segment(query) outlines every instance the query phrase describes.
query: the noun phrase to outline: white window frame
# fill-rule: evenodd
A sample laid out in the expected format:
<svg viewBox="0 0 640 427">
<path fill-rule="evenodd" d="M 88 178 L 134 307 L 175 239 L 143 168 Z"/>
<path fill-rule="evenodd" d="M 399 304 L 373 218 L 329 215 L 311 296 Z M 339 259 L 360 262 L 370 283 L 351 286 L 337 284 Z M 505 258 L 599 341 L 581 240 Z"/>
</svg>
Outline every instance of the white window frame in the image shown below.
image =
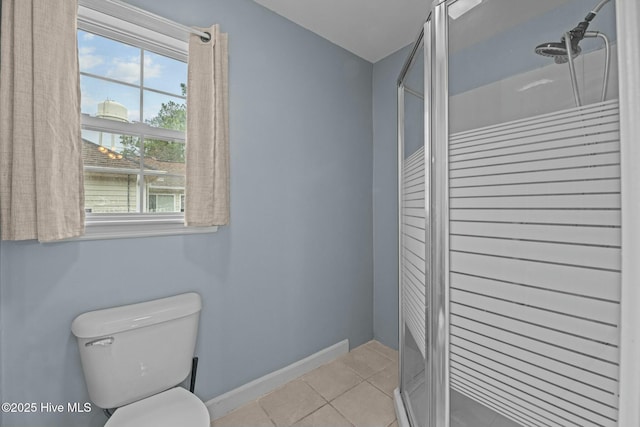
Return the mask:
<svg viewBox="0 0 640 427">
<path fill-rule="evenodd" d="M 188 42 L 189 34 L 171 21 L 117 0 L 80 0 L 78 11 L 78 29 L 99 35 L 177 60 L 186 62 L 188 57 Z M 184 234 L 210 233 L 217 231 L 217 227 L 185 227 L 183 211 L 174 213 L 117 213 L 109 214 L 87 213 L 85 223 L 85 235 L 76 240 L 85 240 L 142 237 Z M 136 135 L 178 142 L 185 142 L 185 132 L 168 129 L 157 128 L 141 122 L 127 123 L 104 119 L 82 114 L 82 129 L 119 134 Z"/>
</svg>

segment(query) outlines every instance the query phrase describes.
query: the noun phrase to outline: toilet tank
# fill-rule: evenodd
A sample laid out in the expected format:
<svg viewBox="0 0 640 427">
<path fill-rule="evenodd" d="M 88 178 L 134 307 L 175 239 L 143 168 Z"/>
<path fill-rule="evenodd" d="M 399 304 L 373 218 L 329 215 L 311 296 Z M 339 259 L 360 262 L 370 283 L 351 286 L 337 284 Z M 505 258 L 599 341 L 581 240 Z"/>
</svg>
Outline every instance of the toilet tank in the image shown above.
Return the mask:
<svg viewBox="0 0 640 427">
<path fill-rule="evenodd" d="M 91 400 L 100 408 L 116 408 L 166 390 L 184 381 L 190 373 L 195 347 L 201 302 L 200 296 L 196 293 L 187 293 L 170 297 L 141 303 L 93 311 L 82 314 L 74 319 L 71 329 L 77 339 L 85 380 Z"/>
</svg>

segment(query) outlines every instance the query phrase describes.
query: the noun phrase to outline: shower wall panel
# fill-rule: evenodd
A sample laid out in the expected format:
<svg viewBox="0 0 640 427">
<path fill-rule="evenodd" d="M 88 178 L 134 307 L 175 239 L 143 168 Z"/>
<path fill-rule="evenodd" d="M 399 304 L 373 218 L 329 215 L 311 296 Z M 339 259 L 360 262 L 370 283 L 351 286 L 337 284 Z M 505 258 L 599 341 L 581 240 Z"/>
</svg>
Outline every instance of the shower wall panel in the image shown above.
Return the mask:
<svg viewBox="0 0 640 427">
<path fill-rule="evenodd" d="M 537 68 L 451 96 L 449 100 L 450 106 L 452 133 L 483 127 L 489 124 L 500 123 L 539 115 L 547 112 L 567 109 L 575 106 L 570 85 L 567 80 L 567 67 L 552 63 L 546 66 Z M 584 104 L 590 104 L 601 100 L 602 82 L 604 71 L 603 51 L 598 50 L 576 57 L 576 67 L 581 77 L 578 83 L 581 96 Z M 607 100 L 618 99 L 617 63 L 617 45 L 613 43 L 611 51 L 612 56 L 608 81 Z"/>
<path fill-rule="evenodd" d="M 620 280 L 620 147 L 618 101 L 607 101 L 453 134 L 449 143 L 451 354 L 451 384 L 453 388 L 525 426 L 615 426 L 617 418 Z"/>
</svg>

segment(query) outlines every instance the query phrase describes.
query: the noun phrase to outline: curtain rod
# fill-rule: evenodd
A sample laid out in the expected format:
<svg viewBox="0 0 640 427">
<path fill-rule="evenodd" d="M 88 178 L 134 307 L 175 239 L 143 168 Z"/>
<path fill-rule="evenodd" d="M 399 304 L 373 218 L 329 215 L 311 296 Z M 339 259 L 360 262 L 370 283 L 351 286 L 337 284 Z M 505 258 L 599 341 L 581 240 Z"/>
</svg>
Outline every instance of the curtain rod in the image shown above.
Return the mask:
<svg viewBox="0 0 640 427">
<path fill-rule="evenodd" d="M 190 27 L 152 13 L 119 0 L 79 0 L 80 5 L 90 8 L 115 17 L 119 17 L 120 13 L 125 9 L 138 15 L 142 15 L 156 21 L 161 21 L 165 24 L 183 32 L 198 35 L 204 43 L 211 40 L 211 34 Z"/>
</svg>

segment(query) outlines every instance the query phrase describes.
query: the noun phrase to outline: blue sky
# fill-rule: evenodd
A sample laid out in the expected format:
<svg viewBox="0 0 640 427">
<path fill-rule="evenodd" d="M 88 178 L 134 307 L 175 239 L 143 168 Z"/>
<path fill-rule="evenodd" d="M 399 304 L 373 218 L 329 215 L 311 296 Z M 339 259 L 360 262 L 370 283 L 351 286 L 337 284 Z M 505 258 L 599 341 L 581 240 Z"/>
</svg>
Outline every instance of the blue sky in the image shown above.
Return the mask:
<svg viewBox="0 0 640 427">
<path fill-rule="evenodd" d="M 78 30 L 78 42 L 80 71 L 106 77 L 127 83 L 140 85 L 140 66 L 142 54 L 140 49 L 96 35 Z M 81 76 L 82 112 L 95 115 L 98 103 L 108 99 L 121 103 L 127 108 L 129 121 L 140 121 L 140 89 L 121 84 L 109 82 L 87 76 Z M 186 83 L 187 71 L 187 64 L 149 51 L 144 51 L 144 87 L 174 94 L 180 96 L 181 92 L 180 83 Z M 153 118 L 158 112 L 162 104 L 172 100 L 178 103 L 184 103 L 183 99 L 173 97 L 144 89 L 143 121 Z"/>
</svg>

